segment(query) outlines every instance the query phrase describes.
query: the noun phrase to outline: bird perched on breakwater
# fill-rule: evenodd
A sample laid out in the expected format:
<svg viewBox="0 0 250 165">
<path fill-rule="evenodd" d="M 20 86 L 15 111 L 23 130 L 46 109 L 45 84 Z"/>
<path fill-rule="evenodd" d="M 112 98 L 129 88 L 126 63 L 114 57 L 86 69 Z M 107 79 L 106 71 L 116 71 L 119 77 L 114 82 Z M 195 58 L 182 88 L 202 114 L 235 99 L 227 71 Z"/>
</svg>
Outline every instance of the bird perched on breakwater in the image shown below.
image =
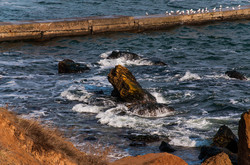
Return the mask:
<svg viewBox="0 0 250 165">
<path fill-rule="evenodd" d="M 238 9 L 240 9 L 241 5 L 238 5 Z"/>
<path fill-rule="evenodd" d="M 148 16 L 148 12 L 146 12 L 145 15 Z"/>
</svg>

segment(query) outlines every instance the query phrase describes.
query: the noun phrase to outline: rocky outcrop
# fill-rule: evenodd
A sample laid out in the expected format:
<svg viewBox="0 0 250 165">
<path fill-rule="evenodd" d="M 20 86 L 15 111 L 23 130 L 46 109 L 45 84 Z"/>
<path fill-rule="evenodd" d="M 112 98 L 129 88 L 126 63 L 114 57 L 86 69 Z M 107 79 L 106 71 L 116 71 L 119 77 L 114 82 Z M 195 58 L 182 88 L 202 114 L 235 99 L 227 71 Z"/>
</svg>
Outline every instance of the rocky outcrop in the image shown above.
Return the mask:
<svg viewBox="0 0 250 165">
<path fill-rule="evenodd" d="M 113 165 L 188 165 L 185 161 L 178 157 L 174 155 L 166 153 L 150 153 L 150 154 L 135 156 L 137 157 L 131 157 L 131 156 L 123 158 L 112 163 L 110 164 Z"/>
<path fill-rule="evenodd" d="M 231 71 L 226 71 L 225 74 L 231 78 L 233 78 L 241 80 L 247 80 L 247 79 L 244 75 L 237 71 L 233 70 Z"/>
<path fill-rule="evenodd" d="M 159 150 L 162 152 L 166 152 L 170 153 L 176 151 L 171 145 L 164 141 L 162 141 L 160 147 L 159 145 Z"/>
<path fill-rule="evenodd" d="M 226 148 L 232 152 L 235 153 L 239 152 L 238 151 L 238 139 L 233 133 L 229 127 L 228 129 L 228 127 L 224 125 L 220 127 L 218 131 L 215 135 L 213 139 L 213 143 L 212 145 L 220 147 Z"/>
<path fill-rule="evenodd" d="M 137 60 L 141 58 L 140 56 L 134 53 L 122 51 L 112 51 L 112 53 L 106 58 L 109 59 L 114 59 L 121 58 L 121 57 L 126 59 L 127 60 Z"/>
<path fill-rule="evenodd" d="M 118 65 L 113 69 L 112 69 L 108 75 L 108 79 L 111 84 L 113 85 L 114 89 L 112 93 L 113 96 L 117 96 L 120 100 L 127 102 L 134 103 L 139 103 L 151 102 L 155 103 L 156 101 L 155 97 L 150 94 L 150 93 L 143 89 L 142 88 L 130 71 L 126 68 L 120 65 Z"/>
<path fill-rule="evenodd" d="M 238 134 L 239 138 L 239 146 L 238 157 L 238 161 L 240 165 L 249 165 L 250 163 L 250 110 L 247 112 L 243 113 L 239 122 Z"/>
<path fill-rule="evenodd" d="M 34 121 L 26 120 L 22 119 L 2 108 L 0 108 L 0 164 L 9 164 L 22 165 L 20 164 L 29 165 L 53 165 L 57 164 L 72 165 L 88 165 L 107 164 L 102 160 L 95 156 L 91 157 L 75 148 L 72 143 L 65 141 L 65 139 L 57 135 L 54 130 L 45 129 L 39 124 Z"/>
<path fill-rule="evenodd" d="M 203 162 L 202 165 L 232 165 L 231 161 L 228 156 L 228 155 L 223 152 L 221 153 L 220 153 L 216 155 L 211 157 Z"/>
<path fill-rule="evenodd" d="M 86 65 L 82 64 L 76 63 L 72 60 L 68 59 L 64 59 L 64 60 L 59 62 L 58 65 L 58 73 L 78 73 L 83 72 L 87 70 L 89 70 L 89 69 Z"/>
</svg>

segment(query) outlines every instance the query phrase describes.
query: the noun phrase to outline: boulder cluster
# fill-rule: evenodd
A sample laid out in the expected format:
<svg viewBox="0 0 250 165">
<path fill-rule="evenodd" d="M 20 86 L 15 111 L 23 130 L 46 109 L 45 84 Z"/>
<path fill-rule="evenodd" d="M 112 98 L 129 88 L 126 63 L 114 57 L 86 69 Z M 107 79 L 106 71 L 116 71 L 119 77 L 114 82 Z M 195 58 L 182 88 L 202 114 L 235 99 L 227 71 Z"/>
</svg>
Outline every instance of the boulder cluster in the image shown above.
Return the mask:
<svg viewBox="0 0 250 165">
<path fill-rule="evenodd" d="M 216 164 L 225 165 L 231 165 L 231 164 L 235 165 L 239 164 L 240 165 L 249 165 L 250 163 L 250 110 L 247 112 L 243 113 L 239 122 L 238 134 L 239 138 L 239 140 L 233 133 L 230 128 L 224 125 L 220 127 L 218 131 L 215 135 L 213 139 L 213 143 L 209 146 L 203 146 L 200 153 L 199 158 L 203 160 L 203 161 L 202 165 L 218 165 Z"/>
</svg>

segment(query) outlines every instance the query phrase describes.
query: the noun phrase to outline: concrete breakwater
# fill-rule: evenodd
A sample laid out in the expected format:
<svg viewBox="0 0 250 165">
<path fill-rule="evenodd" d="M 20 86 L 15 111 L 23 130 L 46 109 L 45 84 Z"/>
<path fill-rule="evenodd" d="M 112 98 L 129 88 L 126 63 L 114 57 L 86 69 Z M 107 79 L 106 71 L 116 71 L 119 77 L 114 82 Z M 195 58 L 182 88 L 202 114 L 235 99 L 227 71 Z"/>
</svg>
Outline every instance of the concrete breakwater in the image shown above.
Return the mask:
<svg viewBox="0 0 250 165">
<path fill-rule="evenodd" d="M 217 21 L 227 21 L 245 19 L 250 19 L 250 6 L 245 6 L 240 9 L 215 11 L 211 12 L 190 14 L 174 14 L 170 15 L 166 14 L 156 15 L 134 16 L 98 16 L 94 17 L 74 18 L 59 19 L 55 20 L 35 21 L 27 21 L 5 22 L 0 22 L 0 41 L 23 40 L 41 40 L 56 37 L 65 36 L 69 36 L 86 35 L 95 34 L 107 32 L 126 32 L 124 31 L 138 32 L 147 30 L 151 30 L 166 29 L 170 27 L 186 24 L 200 24 L 212 22 Z"/>
</svg>

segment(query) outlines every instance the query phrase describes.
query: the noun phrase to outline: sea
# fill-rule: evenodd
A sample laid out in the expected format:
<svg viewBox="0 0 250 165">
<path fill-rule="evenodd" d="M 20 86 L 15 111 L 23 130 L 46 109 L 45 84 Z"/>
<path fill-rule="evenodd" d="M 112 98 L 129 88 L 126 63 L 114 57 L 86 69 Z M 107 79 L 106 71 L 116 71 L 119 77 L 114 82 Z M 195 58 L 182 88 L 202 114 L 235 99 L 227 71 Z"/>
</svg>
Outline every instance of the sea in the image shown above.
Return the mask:
<svg viewBox="0 0 250 165">
<path fill-rule="evenodd" d="M 39 120 L 43 124 L 60 129 L 74 145 L 85 151 L 91 145 L 98 149 L 112 148 L 107 157 L 112 161 L 127 156 L 134 156 L 143 154 L 160 152 L 159 148 L 160 142 L 149 143 L 145 146 L 137 147 L 130 146 L 131 141 L 126 136 L 131 135 L 146 134 L 164 136 L 176 150 L 173 154 L 179 156 L 189 164 L 193 165 L 202 163 L 198 158 L 201 146 L 211 144 L 213 137 L 221 125 L 227 125 L 237 136 L 238 124 L 241 114 L 250 108 L 250 20 L 241 20 L 237 21 L 220 22 L 196 26 L 183 26 L 157 31 L 147 31 L 140 33 L 122 32 L 83 36 L 54 38 L 46 41 L 24 41 L 0 42 L 0 106 L 15 112 L 23 118 Z M 221 7 L 223 8 L 250 5 L 250 0 L 244 0 L 153 0 L 135 1 L 129 0 L 0 0 L 0 22 L 13 22 L 21 20 L 43 20 L 92 16 L 116 15 L 139 16 L 147 14 L 162 14 L 167 11 L 186 10 L 204 8 L 212 9 Z M 154 117 L 136 115 L 127 112 L 127 108 L 124 103 L 118 102 L 110 95 L 113 89 L 107 78 L 108 72 L 118 64 L 125 66 L 130 70 L 142 87 L 156 97 L 158 103 L 163 103 L 172 107 L 176 110 L 171 113 L 160 114 Z M 71 59 L 81 64 L 86 64 L 91 70 L 82 73 L 66 74 L 58 74 L 58 62 L 64 59 Z M 138 60 L 128 60 L 123 58 L 113 59 L 107 59 L 113 50 L 132 52 L 142 57 Z M 225 72 L 229 70 L 237 70 L 246 76 L 247 80 L 240 80 L 228 77 Z M 166 63 L 166 66 L 154 66 L 149 60 L 153 58 L 157 58 Z"/>
</svg>

